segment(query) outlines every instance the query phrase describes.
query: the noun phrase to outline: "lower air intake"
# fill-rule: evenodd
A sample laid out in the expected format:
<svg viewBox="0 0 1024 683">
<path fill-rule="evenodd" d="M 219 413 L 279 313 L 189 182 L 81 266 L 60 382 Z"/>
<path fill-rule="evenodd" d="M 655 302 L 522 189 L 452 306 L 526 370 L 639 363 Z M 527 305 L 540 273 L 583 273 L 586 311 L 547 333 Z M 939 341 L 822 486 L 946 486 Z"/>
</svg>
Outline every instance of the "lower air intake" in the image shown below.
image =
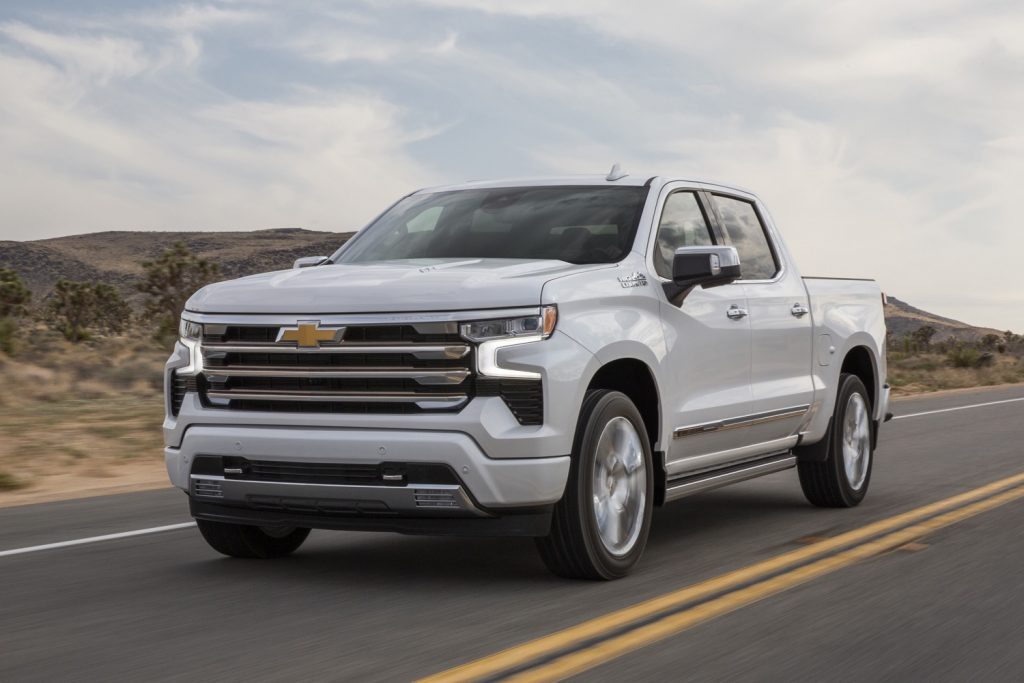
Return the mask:
<svg viewBox="0 0 1024 683">
<path fill-rule="evenodd" d="M 442 489 L 414 489 L 414 495 L 415 503 L 417 508 L 439 509 L 459 508 L 460 504 L 454 494 L 450 491 Z"/>
<path fill-rule="evenodd" d="M 193 478 L 193 495 L 198 497 L 213 498 L 223 498 L 223 488 L 221 480 L 209 479 Z"/>
</svg>

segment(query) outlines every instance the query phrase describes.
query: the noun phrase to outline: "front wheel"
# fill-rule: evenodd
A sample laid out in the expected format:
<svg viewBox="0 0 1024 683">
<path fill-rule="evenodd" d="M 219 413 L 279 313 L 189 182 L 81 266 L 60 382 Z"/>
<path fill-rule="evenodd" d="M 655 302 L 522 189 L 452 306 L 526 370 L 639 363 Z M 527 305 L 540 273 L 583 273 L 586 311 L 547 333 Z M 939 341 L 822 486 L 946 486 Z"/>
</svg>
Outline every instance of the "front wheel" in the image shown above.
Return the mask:
<svg viewBox="0 0 1024 683">
<path fill-rule="evenodd" d="M 292 553 L 303 543 L 310 533 L 310 529 L 293 527 L 263 527 L 233 524 L 197 519 L 197 525 L 203 537 L 213 549 L 227 556 L 239 558 L 257 558 L 268 559 L 286 556 Z"/>
<path fill-rule="evenodd" d="M 851 374 L 841 374 L 831 430 L 827 436 L 829 440 L 826 458 L 822 461 L 798 461 L 798 470 L 801 487 L 808 501 L 820 507 L 852 507 L 858 505 L 866 494 L 870 480 L 873 462 L 871 404 L 866 388 L 859 378 Z"/>
<path fill-rule="evenodd" d="M 588 393 L 583 403 L 573 447 L 569 477 L 564 496 L 556 506 L 549 535 L 536 540 L 540 555 L 551 571 L 563 577 L 608 580 L 623 577 L 636 564 L 644 550 L 651 522 L 653 479 L 652 455 L 642 417 L 630 399 L 619 391 L 597 390 Z"/>
</svg>

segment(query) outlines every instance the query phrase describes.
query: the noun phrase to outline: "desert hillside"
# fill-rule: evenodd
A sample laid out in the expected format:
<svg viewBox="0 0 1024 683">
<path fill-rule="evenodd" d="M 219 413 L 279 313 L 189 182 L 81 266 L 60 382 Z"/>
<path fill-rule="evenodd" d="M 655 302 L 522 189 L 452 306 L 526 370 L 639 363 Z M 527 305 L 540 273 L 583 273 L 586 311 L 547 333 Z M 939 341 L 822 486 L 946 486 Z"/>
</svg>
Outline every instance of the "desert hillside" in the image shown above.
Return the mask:
<svg viewBox="0 0 1024 683">
<path fill-rule="evenodd" d="M 923 326 L 932 326 L 936 331 L 934 341 L 954 339 L 958 341 L 978 341 L 988 334 L 995 334 L 1001 337 L 1004 331 L 991 328 L 978 327 L 959 321 L 937 315 L 917 308 L 890 295 L 885 310 L 886 325 L 891 338 L 900 338 L 910 334 Z"/>
<path fill-rule="evenodd" d="M 32 241 L 0 241 L 0 266 L 15 270 L 31 290 L 36 301 L 45 297 L 58 279 L 109 283 L 119 287 L 126 296 L 133 297 L 132 285 L 143 273 L 142 262 L 158 258 L 162 252 L 176 242 L 184 242 L 191 251 L 216 263 L 225 279 L 256 273 L 287 268 L 299 257 L 334 253 L 353 233 L 318 232 L 301 229 L 274 229 L 270 230 L 228 232 L 103 232 Z"/>
</svg>

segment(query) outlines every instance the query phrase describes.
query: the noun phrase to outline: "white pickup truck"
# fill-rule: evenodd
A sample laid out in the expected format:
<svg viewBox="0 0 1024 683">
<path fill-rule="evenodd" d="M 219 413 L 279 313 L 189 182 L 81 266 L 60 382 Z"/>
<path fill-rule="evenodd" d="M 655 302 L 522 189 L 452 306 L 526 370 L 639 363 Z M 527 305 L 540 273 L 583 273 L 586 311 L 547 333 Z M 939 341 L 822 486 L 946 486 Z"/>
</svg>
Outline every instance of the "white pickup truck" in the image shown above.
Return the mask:
<svg viewBox="0 0 1024 683">
<path fill-rule="evenodd" d="M 653 508 L 690 494 L 795 467 L 806 498 L 817 506 L 845 507 L 859 504 L 868 488 L 879 425 L 889 416 L 882 293 L 873 281 L 802 277 L 759 198 L 749 192 L 721 184 L 622 172 L 606 175 L 470 183 L 415 191 L 393 205 L 329 257 L 300 258 L 294 268 L 207 286 L 190 298 L 181 320 L 181 337 L 166 367 L 165 461 L 172 482 L 186 492 L 201 533 L 215 550 L 234 557 L 279 557 L 298 549 L 311 528 L 535 537 L 540 554 L 551 571 L 569 577 L 611 579 L 626 575 L 644 552 Z"/>
</svg>

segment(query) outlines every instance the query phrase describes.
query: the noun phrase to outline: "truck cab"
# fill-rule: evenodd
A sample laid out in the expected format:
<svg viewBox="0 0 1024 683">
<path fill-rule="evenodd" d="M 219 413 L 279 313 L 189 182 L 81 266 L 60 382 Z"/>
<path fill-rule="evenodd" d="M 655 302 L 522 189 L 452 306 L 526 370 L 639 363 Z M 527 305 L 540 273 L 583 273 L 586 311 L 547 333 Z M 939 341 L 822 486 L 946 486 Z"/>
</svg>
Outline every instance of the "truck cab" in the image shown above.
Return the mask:
<svg viewBox="0 0 1024 683">
<path fill-rule="evenodd" d="M 207 286 L 190 298 L 182 317 L 181 338 L 167 364 L 166 462 L 172 482 L 186 492 L 204 538 L 218 551 L 237 557 L 276 557 L 298 549 L 311 528 L 534 537 L 546 565 L 560 575 L 611 580 L 629 572 L 643 553 L 653 508 L 689 494 L 794 467 L 809 502 L 822 506 L 856 506 L 867 492 L 878 429 L 888 412 L 881 291 L 873 281 L 802 277 L 763 203 L 753 193 L 721 184 L 663 176 L 606 175 L 479 182 L 420 190 L 403 197 L 331 255 L 301 259 L 294 268 Z"/>
</svg>

